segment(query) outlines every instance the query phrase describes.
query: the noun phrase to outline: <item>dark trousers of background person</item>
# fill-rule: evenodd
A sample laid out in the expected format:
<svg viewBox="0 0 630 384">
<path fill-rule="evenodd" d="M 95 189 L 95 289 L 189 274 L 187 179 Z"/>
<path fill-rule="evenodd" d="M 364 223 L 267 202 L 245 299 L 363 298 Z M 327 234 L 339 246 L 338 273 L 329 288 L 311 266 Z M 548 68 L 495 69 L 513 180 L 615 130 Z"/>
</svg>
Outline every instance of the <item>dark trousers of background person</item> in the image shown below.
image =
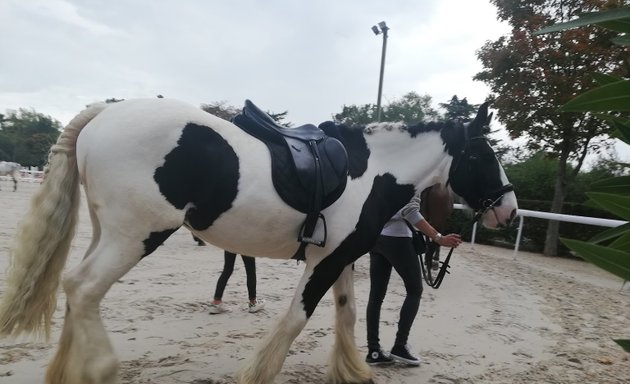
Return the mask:
<svg viewBox="0 0 630 384">
<path fill-rule="evenodd" d="M 394 345 L 405 346 L 407 342 L 410 330 L 418 311 L 422 292 L 422 278 L 419 259 L 415 252 L 411 238 L 407 237 L 393 237 L 380 235 L 370 254 L 370 291 L 366 314 L 367 338 L 369 350 L 376 350 L 380 348 L 379 333 L 380 312 L 385 296 L 393 267 L 403 280 L 407 293 L 400 311 L 400 315 L 396 337 Z"/>
<path fill-rule="evenodd" d="M 233 272 L 233 271 L 237 254 L 225 251 L 224 254 L 224 268 L 217 282 L 214 299 L 221 300 L 228 281 Z M 242 260 L 245 267 L 249 299 L 252 300 L 256 299 L 256 270 L 254 257 L 241 255 Z"/>
</svg>

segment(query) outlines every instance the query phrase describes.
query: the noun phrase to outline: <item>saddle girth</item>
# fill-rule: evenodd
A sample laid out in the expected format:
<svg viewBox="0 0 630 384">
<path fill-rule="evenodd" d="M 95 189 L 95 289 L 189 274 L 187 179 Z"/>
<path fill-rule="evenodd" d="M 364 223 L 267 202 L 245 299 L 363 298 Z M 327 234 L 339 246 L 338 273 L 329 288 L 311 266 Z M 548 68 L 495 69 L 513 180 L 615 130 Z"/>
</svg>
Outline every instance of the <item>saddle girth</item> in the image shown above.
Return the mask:
<svg viewBox="0 0 630 384">
<path fill-rule="evenodd" d="M 277 125 L 272 118 L 257 107 L 251 101 L 246 100 L 242 113 L 233 118 L 233 123 L 249 134 L 264 142 L 268 148 L 271 156 L 273 185 L 282 200 L 295 209 L 307 215 L 296 239 L 301 245 L 293 258 L 303 261 L 306 244 L 325 245 L 327 235 L 326 222 L 321 211 L 335 202 L 345 190 L 348 173 L 348 157 L 344 146 L 339 140 L 328 136 L 316 126 L 309 124 L 293 128 L 288 128 Z M 317 239 L 314 235 L 319 221 L 323 227 L 323 237 Z"/>
</svg>

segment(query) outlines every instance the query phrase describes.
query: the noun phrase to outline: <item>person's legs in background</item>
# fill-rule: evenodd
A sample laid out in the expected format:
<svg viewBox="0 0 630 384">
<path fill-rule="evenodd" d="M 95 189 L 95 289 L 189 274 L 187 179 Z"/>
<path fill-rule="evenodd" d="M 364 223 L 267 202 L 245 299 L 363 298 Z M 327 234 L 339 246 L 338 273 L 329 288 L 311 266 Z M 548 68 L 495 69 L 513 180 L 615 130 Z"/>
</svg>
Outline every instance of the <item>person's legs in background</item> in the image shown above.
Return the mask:
<svg viewBox="0 0 630 384">
<path fill-rule="evenodd" d="M 247 285 L 249 301 L 248 304 L 248 310 L 251 314 L 259 311 L 263 309 L 265 304 L 263 300 L 257 299 L 256 284 L 257 284 L 256 277 L 256 273 L 255 258 L 250 256 L 241 255 L 245 268 L 247 280 Z"/>
<path fill-rule="evenodd" d="M 236 254 L 226 251 L 224 253 L 224 265 L 223 270 L 217 282 L 214 296 L 212 301 L 210 305 L 210 314 L 217 314 L 222 313 L 227 311 L 227 309 L 223 303 L 222 298 L 225 288 L 230 277 L 233 271 L 236 257 Z"/>
</svg>

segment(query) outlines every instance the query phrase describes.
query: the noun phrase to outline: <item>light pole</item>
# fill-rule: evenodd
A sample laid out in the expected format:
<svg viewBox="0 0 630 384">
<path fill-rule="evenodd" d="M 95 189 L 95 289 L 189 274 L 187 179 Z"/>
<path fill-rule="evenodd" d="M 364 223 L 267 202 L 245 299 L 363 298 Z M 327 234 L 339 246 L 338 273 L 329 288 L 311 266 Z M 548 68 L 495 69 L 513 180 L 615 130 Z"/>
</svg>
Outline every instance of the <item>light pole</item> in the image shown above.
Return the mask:
<svg viewBox="0 0 630 384">
<path fill-rule="evenodd" d="M 383 20 L 376 25 L 372 26 L 372 30 L 376 36 L 382 33 L 383 37 L 382 52 L 381 59 L 380 74 L 378 91 L 377 104 L 377 121 L 381 121 L 381 101 L 384 70 L 386 51 L 388 32 L 389 28 Z"/>
</svg>

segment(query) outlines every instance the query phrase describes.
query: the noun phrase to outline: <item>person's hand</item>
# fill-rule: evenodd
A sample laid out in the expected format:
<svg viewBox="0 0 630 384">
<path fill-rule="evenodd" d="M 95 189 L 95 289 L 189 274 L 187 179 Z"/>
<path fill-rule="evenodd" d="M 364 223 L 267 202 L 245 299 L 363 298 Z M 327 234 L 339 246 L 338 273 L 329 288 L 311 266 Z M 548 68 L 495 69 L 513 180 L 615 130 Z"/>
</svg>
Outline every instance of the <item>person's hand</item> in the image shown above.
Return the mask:
<svg viewBox="0 0 630 384">
<path fill-rule="evenodd" d="M 458 247 L 461 243 L 462 241 L 460 235 L 451 233 L 451 234 L 446 235 L 442 236 L 442 238 L 438 241 L 438 245 L 447 247 L 454 248 Z"/>
</svg>

